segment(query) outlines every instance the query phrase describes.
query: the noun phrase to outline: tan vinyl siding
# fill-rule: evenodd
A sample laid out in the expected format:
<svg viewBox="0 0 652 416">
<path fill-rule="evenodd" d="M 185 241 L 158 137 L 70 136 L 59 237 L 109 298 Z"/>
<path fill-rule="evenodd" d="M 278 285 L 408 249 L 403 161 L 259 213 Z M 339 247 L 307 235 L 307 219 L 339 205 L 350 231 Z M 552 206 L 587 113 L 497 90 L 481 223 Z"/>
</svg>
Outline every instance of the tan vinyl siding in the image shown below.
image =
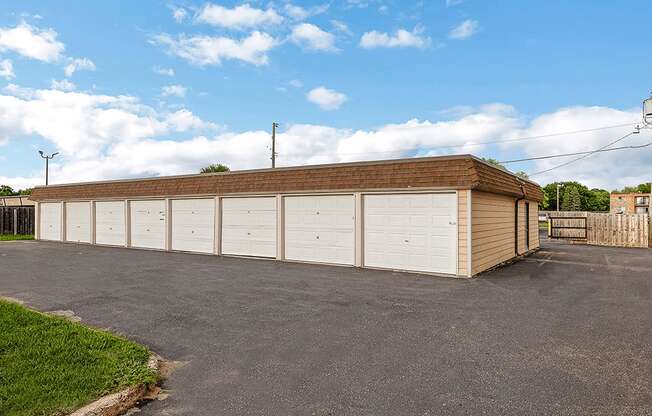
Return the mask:
<svg viewBox="0 0 652 416">
<path fill-rule="evenodd" d="M 490 193 L 473 191 L 472 198 L 472 270 L 475 274 L 508 260 L 514 257 L 514 198 Z"/>
<path fill-rule="evenodd" d="M 468 190 L 460 190 L 458 193 L 458 272 L 457 274 L 461 276 L 468 276 L 468 269 L 467 265 L 468 260 L 467 233 L 468 227 L 467 208 Z"/>
<path fill-rule="evenodd" d="M 538 225 L 538 205 L 535 201 L 530 201 L 530 249 L 540 248 L 539 232 Z"/>
<path fill-rule="evenodd" d="M 515 198 L 486 192 L 473 191 L 472 198 L 472 269 L 474 275 L 515 257 L 514 240 L 514 212 Z M 538 207 L 536 202 L 528 200 L 530 213 L 530 243 L 529 250 L 539 247 L 538 226 Z M 518 226 L 519 254 L 523 254 L 527 251 L 526 240 L 525 209 L 526 201 L 522 200 L 519 204 L 519 221 Z"/>
<path fill-rule="evenodd" d="M 526 234 L 525 215 L 525 211 L 526 201 L 519 201 L 519 205 L 518 207 L 519 211 L 518 232 L 518 253 L 525 253 L 528 249 L 526 243 Z"/>
</svg>

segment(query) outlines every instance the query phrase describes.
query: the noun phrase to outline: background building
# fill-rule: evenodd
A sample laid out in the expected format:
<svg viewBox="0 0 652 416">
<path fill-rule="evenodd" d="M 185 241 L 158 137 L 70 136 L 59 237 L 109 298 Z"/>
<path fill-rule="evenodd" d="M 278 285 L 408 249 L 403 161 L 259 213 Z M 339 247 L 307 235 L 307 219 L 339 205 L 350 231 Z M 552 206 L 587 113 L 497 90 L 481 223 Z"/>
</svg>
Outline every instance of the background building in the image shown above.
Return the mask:
<svg viewBox="0 0 652 416">
<path fill-rule="evenodd" d="M 650 211 L 650 194 L 646 193 L 611 193 L 610 198 L 610 213 L 633 214 L 648 214 Z"/>
</svg>

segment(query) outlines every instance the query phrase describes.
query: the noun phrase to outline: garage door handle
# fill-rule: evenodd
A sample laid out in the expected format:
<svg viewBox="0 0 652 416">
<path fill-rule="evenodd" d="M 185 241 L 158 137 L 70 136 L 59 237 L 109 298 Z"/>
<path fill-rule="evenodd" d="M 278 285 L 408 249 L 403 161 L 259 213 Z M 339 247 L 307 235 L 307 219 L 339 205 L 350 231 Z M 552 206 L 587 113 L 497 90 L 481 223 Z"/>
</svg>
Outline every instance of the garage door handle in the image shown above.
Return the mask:
<svg viewBox="0 0 652 416">
<path fill-rule="evenodd" d="M 451 221 L 450 220 L 449 225 L 456 225 L 456 222 L 455 221 Z"/>
<path fill-rule="evenodd" d="M 404 240 L 405 243 L 406 241 L 406 243 L 410 241 L 408 240 Z"/>
<path fill-rule="evenodd" d="M 316 239 L 319 239 L 319 236 L 316 236 Z"/>
</svg>

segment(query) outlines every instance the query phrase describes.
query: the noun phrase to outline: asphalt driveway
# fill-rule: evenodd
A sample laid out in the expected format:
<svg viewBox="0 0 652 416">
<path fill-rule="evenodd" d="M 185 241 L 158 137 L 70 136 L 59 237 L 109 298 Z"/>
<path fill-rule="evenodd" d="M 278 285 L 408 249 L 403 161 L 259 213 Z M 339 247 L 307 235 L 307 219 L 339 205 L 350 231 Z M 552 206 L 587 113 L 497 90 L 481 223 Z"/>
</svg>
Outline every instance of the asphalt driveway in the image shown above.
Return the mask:
<svg viewBox="0 0 652 416">
<path fill-rule="evenodd" d="M 29 306 L 43 310 L 72 310 L 87 324 L 111 329 L 147 346 L 167 359 L 185 362 L 164 384 L 170 396 L 142 407 L 141 415 L 284 415 L 593 414 L 652 414 L 652 250 L 604 248 L 547 243 L 535 256 L 469 281 L 408 274 L 266 261 L 40 242 L 0 242 L 0 295 L 24 300 Z"/>
</svg>

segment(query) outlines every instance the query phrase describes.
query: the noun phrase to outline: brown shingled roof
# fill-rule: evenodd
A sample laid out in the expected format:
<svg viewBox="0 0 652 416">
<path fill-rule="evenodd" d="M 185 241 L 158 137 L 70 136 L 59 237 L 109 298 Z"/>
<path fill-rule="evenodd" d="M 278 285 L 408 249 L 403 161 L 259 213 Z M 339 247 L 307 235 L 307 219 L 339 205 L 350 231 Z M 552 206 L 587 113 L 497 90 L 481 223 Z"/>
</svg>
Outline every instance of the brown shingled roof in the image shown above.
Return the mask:
<svg viewBox="0 0 652 416">
<path fill-rule="evenodd" d="M 373 190 L 411 188 L 473 189 L 518 197 L 523 196 L 523 190 L 528 199 L 540 202 L 543 198 L 542 190 L 536 183 L 520 179 L 511 173 L 495 167 L 469 155 L 450 156 L 333 164 L 239 171 L 219 173 L 120 180 L 35 187 L 30 198 L 36 201 L 55 200 L 190 196 L 197 195 L 254 194 L 285 192 L 340 191 Z"/>
</svg>

